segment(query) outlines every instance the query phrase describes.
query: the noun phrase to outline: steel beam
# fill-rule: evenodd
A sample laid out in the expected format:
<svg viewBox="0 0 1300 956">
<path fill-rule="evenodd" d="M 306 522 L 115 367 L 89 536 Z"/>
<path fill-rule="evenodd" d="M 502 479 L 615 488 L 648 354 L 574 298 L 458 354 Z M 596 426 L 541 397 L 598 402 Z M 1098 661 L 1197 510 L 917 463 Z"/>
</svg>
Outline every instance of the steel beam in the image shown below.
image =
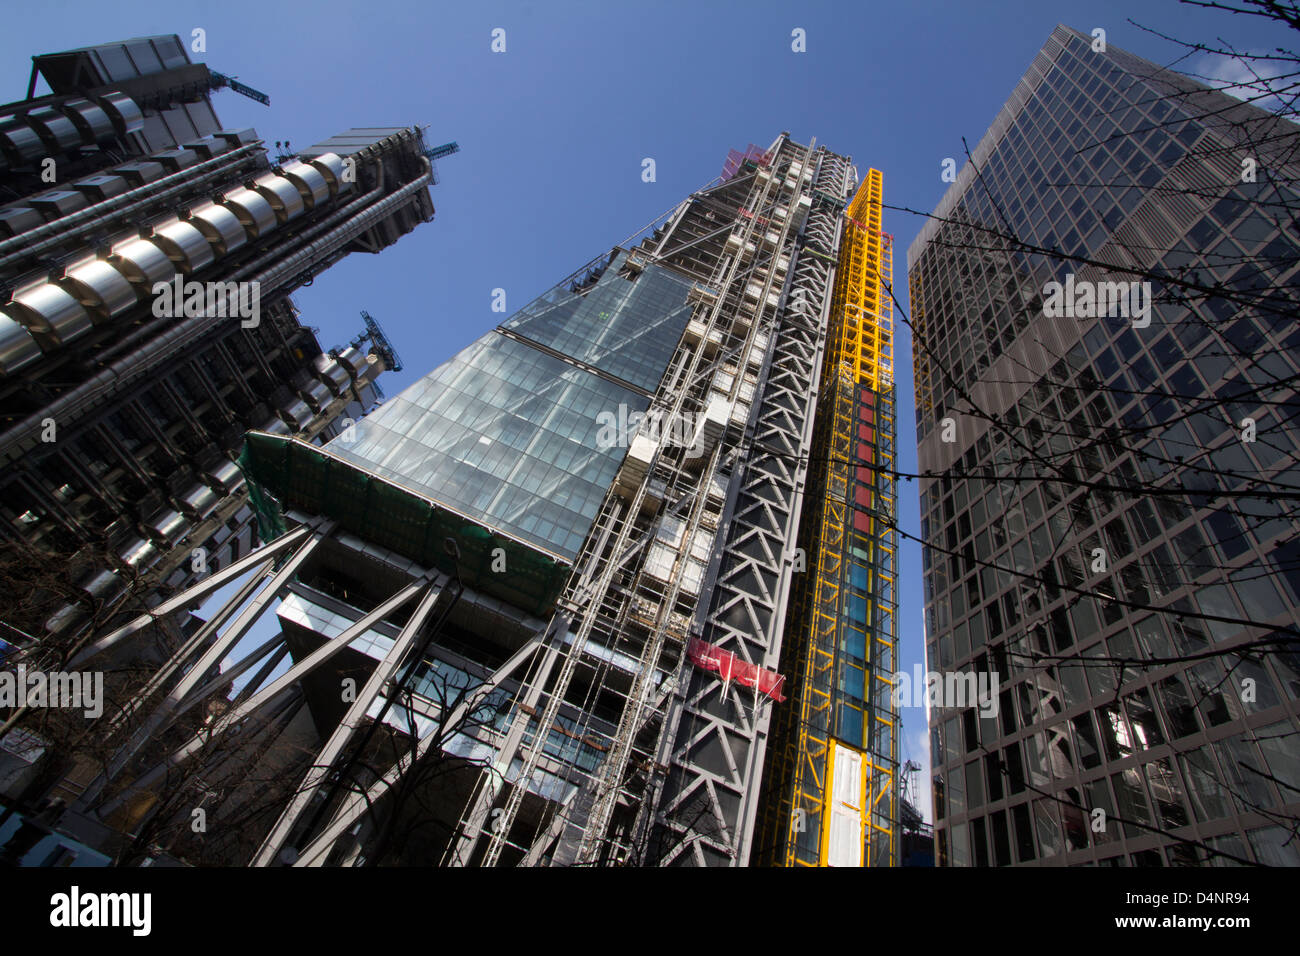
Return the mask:
<svg viewBox="0 0 1300 956">
<path fill-rule="evenodd" d="M 364 793 L 352 792 L 344 801 L 329 824 L 300 854 L 294 866 L 322 866 L 338 838 L 364 814 L 368 808 L 388 790 L 425 755 L 434 743 L 445 739 L 447 732 L 455 729 L 471 712 L 471 706 L 479 707 L 482 697 L 517 670 L 541 645 L 541 636 L 528 641 L 443 719 L 432 725 L 419 740 L 413 753 L 406 753 L 377 781 Z"/>
<path fill-rule="evenodd" d="M 269 607 L 271 601 L 287 586 L 301 565 L 319 544 L 321 537 L 317 533 L 306 540 L 268 583 L 264 584 L 251 603 L 205 652 L 122 747 L 116 751 L 105 770 L 82 796 L 89 802 L 96 798 L 107 783 L 119 773 L 146 742 L 201 699 L 192 693 L 213 667 L 218 666 L 236 644 Z"/>
<path fill-rule="evenodd" d="M 763 668 L 777 668 L 804 487 L 806 483 L 816 396 L 824 350 L 834 262 L 840 239 L 838 215 L 816 206 L 805 224 L 802 250 L 791 262 L 790 284 L 779 328 L 775 335 L 749 454 L 730 486 L 728 534 L 703 629 L 703 639 Z M 756 708 L 753 714 L 721 698 L 721 686 L 714 676 L 687 669 L 668 721 L 673 728 L 662 739 L 658 762 L 671 765 L 656 814 L 659 838 L 698 865 L 745 865 L 748 861 L 771 708 Z M 847 161 L 823 152 L 809 188 L 836 195 L 847 196 Z M 694 812 L 702 799 L 708 813 Z M 805 164 L 815 157 L 810 148 Z"/>
<path fill-rule="evenodd" d="M 510 767 L 516 756 L 528 723 L 528 711 L 535 709 L 559 654 L 560 643 L 552 643 L 546 650 L 536 676 L 515 712 L 515 717 L 492 765 L 484 769 L 472 800 L 460 834 L 454 838 L 448 865 L 454 867 L 466 866 L 471 858 Z M 568 618 L 564 617 L 563 631 L 568 632 Z"/>
<path fill-rule="evenodd" d="M 130 788 L 100 809 L 99 816 L 104 817 L 122 805 L 128 792 L 145 790 L 161 781 L 169 769 L 190 760 L 208 742 L 215 739 L 250 715 L 355 641 L 384 617 L 406 604 L 422 591 L 428 582 L 422 578 L 408 584 L 387 600 L 365 615 L 338 637 L 328 641 L 266 687 L 219 719 L 210 730 L 196 735 L 134 782 Z"/>
<path fill-rule="evenodd" d="M 410 649 L 442 592 L 442 587 L 430 585 L 385 657 L 377 665 L 336 728 L 309 768 L 295 795 L 263 842 L 252 863 L 256 866 L 268 866 L 273 861 L 303 810 L 313 798 L 355 731 L 365 720 L 368 709 L 394 675 Z"/>
<path fill-rule="evenodd" d="M 157 691 L 168 682 L 177 669 L 200 647 L 204 646 L 230 618 L 263 584 L 263 577 L 272 568 L 272 562 L 267 560 L 212 617 L 173 654 L 169 661 L 159 669 L 110 722 L 110 733 L 122 725 L 135 713 L 140 710 Z"/>
<path fill-rule="evenodd" d="M 81 667 L 89 660 L 151 624 L 179 610 L 198 604 L 201 600 L 231 581 L 237 579 L 253 567 L 300 543 L 313 533 L 313 529 L 304 526 L 286 534 L 252 552 L 209 577 L 195 584 L 86 647 L 73 657 L 68 666 L 71 670 Z"/>
</svg>

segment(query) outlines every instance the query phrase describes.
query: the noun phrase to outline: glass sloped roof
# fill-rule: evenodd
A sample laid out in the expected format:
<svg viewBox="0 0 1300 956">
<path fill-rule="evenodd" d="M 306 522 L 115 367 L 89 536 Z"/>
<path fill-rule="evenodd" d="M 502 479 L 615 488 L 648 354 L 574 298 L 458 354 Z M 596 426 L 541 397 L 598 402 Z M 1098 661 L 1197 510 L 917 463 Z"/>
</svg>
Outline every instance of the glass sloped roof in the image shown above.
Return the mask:
<svg viewBox="0 0 1300 956">
<path fill-rule="evenodd" d="M 649 266 L 633 282 L 619 275 L 628 256 L 620 251 L 598 282 L 586 295 L 578 295 L 559 285 L 521 308 L 503 327 L 653 393 L 658 385 L 691 314 L 686 297 L 692 282 L 661 267 Z"/>
<path fill-rule="evenodd" d="M 517 339 L 493 330 L 359 422 L 351 441 L 346 434 L 328 443 L 330 452 L 435 502 L 443 503 L 489 528 L 499 529 L 566 561 L 574 560 L 627 449 L 600 446 L 601 412 L 618 416 L 620 404 L 630 413 L 648 409 L 645 395 Z M 690 317 L 689 280 L 652 265 L 631 279 L 619 274 L 627 253 L 620 252 L 595 285 L 581 294 L 559 285 L 521 309 L 503 328 L 651 393 L 657 386 Z"/>
<path fill-rule="evenodd" d="M 458 571 L 466 585 L 540 617 L 549 614 L 570 570 L 569 565 L 532 545 L 485 526 L 344 460 L 324 449 L 301 440 L 258 432 L 248 432 L 239 464 L 254 484 L 266 487 L 284 506 L 334 518 L 344 530 L 417 561 L 425 567 L 437 567 L 449 574 Z M 462 556 L 453 564 L 443 547 L 447 537 L 457 541 Z M 493 564 L 498 548 L 504 553 L 509 574 L 494 573 Z"/>
</svg>

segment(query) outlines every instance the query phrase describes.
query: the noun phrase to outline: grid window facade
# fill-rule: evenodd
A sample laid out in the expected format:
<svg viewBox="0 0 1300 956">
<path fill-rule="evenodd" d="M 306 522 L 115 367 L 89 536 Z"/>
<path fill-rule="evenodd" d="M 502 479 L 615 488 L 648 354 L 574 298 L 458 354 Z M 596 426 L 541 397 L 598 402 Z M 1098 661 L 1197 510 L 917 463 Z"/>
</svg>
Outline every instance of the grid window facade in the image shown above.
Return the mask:
<svg viewBox="0 0 1300 956">
<path fill-rule="evenodd" d="M 1249 648 L 1300 624 L 1300 523 L 1290 501 L 1236 496 L 1265 481 L 1300 487 L 1300 421 L 1292 412 L 1300 331 L 1294 322 L 1300 230 L 1289 217 L 1266 210 L 1295 208 L 1295 167 L 1247 184 L 1222 177 L 1219 131 L 1201 120 L 1206 103 L 1162 87 L 1156 66 L 1120 51 L 1093 53 L 1089 38 L 1062 27 L 1050 39 L 959 180 L 910 251 L 920 470 L 939 476 L 922 482 L 921 504 L 927 657 L 931 670 L 996 674 L 997 708 L 940 708 L 930 715 L 938 860 L 949 865 L 1233 865 L 1237 860 L 1300 866 L 1300 852 L 1283 824 L 1300 810 L 1300 761 L 1297 756 L 1300 656 L 1285 646 L 1257 654 Z M 1182 296 L 1157 288 L 1146 328 L 1126 318 L 1044 318 L 1043 287 L 1081 267 L 995 238 L 998 232 L 1070 257 L 1123 262 L 1224 290 L 1276 289 L 1286 308 L 1244 305 L 1225 296 Z M 1219 174 L 1217 189 L 1187 189 L 1196 172 Z M 1244 419 L 1254 422 L 1254 441 L 1241 437 Z M 1169 493 L 1126 493 L 1136 485 Z"/>
</svg>

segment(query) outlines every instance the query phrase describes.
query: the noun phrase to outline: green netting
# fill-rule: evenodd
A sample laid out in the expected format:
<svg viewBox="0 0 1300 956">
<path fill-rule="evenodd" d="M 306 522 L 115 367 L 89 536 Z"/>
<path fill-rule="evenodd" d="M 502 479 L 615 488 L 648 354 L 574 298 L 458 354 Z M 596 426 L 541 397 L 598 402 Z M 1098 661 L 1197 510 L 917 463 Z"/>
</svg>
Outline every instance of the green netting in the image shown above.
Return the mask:
<svg viewBox="0 0 1300 956">
<path fill-rule="evenodd" d="M 250 504 L 256 519 L 259 538 L 264 542 L 270 542 L 287 531 L 279 505 L 253 477 L 250 470 L 247 445 L 237 459 L 237 464 L 243 473 L 248 490 Z"/>
<path fill-rule="evenodd" d="M 459 569 L 464 584 L 537 616 L 549 615 L 570 571 L 568 564 L 506 535 L 500 534 L 436 503 L 333 456 L 321 448 L 281 436 L 249 432 L 239 461 L 249 479 L 251 500 L 255 485 L 265 504 L 266 489 L 275 494 L 285 506 L 335 519 L 344 529 L 376 545 L 386 548 L 428 567 L 454 574 L 454 563 L 443 546 L 448 537 L 456 541 L 460 552 Z M 285 529 L 277 509 L 280 533 Z M 264 518 L 258 510 L 259 529 Z"/>
</svg>

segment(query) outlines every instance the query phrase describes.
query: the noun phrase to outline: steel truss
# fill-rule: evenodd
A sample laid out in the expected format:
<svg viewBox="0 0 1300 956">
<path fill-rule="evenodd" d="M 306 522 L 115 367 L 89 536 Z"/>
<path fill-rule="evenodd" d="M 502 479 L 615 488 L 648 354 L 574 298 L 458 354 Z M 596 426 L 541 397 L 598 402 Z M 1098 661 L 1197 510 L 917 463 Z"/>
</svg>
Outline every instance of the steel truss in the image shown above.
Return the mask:
<svg viewBox="0 0 1300 956">
<path fill-rule="evenodd" d="M 450 582 L 445 574 L 413 567 L 409 561 L 367 544 L 368 555 L 406 572 L 405 582 L 338 635 L 306 654 L 278 677 L 269 676 L 288 650 L 283 632 L 247 651 L 241 641 L 264 615 L 279 605 L 314 552 L 333 537 L 342 548 L 354 545 L 328 519 L 316 519 L 276 539 L 94 642 L 74 658 L 77 665 L 94 664 L 107 652 L 121 650 L 149 625 L 198 606 L 221 587 L 239 585 L 219 609 L 179 648 L 110 722 L 110 731 L 124 738 L 103 773 L 82 792 L 74 808 L 106 820 L 129 809 L 141 796 L 157 793 L 173 771 L 193 761 L 201 765 L 212 756 L 214 744 L 232 736 L 250 734 L 296 698 L 301 681 L 314 674 L 333 675 L 330 662 L 387 618 L 414 604 L 391 647 L 368 676 L 333 729 L 324 729 L 325 742 L 308 762 L 306 772 L 251 862 L 259 867 L 292 860 L 297 865 L 322 865 L 339 841 L 424 756 L 439 727 L 455 727 L 490 691 L 532 657 L 541 640 L 528 641 L 449 713 L 430 723 L 414 749 L 400 758 L 363 792 L 347 792 L 318 827 L 302 828 L 303 812 L 315 802 L 374 707 L 399 693 L 396 677 L 402 665 L 411 663 L 418 639 L 436 634 L 435 607 L 445 606 Z M 228 708 L 153 762 L 139 765 L 146 744 L 156 741 L 194 707 L 217 700 L 228 702 Z M 232 701 L 227 696 L 233 682 L 259 664 L 263 667 Z M 305 846 L 300 853 L 287 842 L 296 831 Z M 141 716 L 132 733 L 127 729 Z"/>
<path fill-rule="evenodd" d="M 820 377 L 841 226 L 836 206 L 822 201 L 812 206 L 796 254 L 747 455 L 739 466 L 729 509 L 728 534 L 703 632 L 705 640 L 762 667 L 778 668 L 796 551 L 796 538 L 812 443 L 815 402 Z M 746 865 L 749 861 L 771 709 L 745 707 L 740 701 L 724 699 L 722 686 L 713 676 L 696 672 L 681 684 L 674 707 L 675 733 L 665 736 L 660 759 L 671 766 L 656 812 L 655 825 L 666 833 L 657 842 L 668 849 L 660 863 L 682 865 Z M 843 202 L 853 184 L 848 160 L 832 153 L 808 151 L 804 159 L 816 169 L 806 189 Z"/>
<path fill-rule="evenodd" d="M 783 134 L 760 162 L 751 162 L 736 178 L 692 196 L 632 255 L 644 264 L 659 264 L 698 280 L 694 319 L 650 407 L 653 415 L 703 414 L 713 396 L 747 404 L 703 460 L 692 461 L 671 444 L 660 443 L 641 480 L 608 495 L 538 656 L 525 679 L 503 746 L 467 805 L 446 863 L 493 865 L 509 859 L 528 865 L 746 861 L 770 701 L 730 700 L 716 716 L 709 709 L 722 689 L 716 677 L 697 673 L 685 660 L 684 643 L 692 633 L 736 652 L 743 659 L 775 670 L 811 433 L 812 407 L 825 339 L 825 323 L 838 240 L 837 215 L 853 184 L 847 159 L 792 143 Z M 539 767 L 563 702 L 579 708 L 585 718 L 571 733 L 591 732 L 593 706 L 616 699 L 617 715 L 600 763 L 567 796 L 545 806 L 537 824 L 521 824 L 520 809 L 540 785 Z M 710 731 L 720 739 L 746 739 L 734 777 L 722 781 L 696 755 Z M 651 569 L 650 555 L 670 521 L 681 553 L 669 572 Z M 702 786 L 712 795 L 710 814 L 678 812 Z M 708 560 L 704 582 L 686 583 L 687 560 L 702 552 Z M 833 212 L 810 200 L 817 192 L 838 198 Z M 626 673 L 609 664 L 609 654 L 624 654 Z M 696 725 L 706 715 L 714 723 L 702 732 Z"/>
</svg>

